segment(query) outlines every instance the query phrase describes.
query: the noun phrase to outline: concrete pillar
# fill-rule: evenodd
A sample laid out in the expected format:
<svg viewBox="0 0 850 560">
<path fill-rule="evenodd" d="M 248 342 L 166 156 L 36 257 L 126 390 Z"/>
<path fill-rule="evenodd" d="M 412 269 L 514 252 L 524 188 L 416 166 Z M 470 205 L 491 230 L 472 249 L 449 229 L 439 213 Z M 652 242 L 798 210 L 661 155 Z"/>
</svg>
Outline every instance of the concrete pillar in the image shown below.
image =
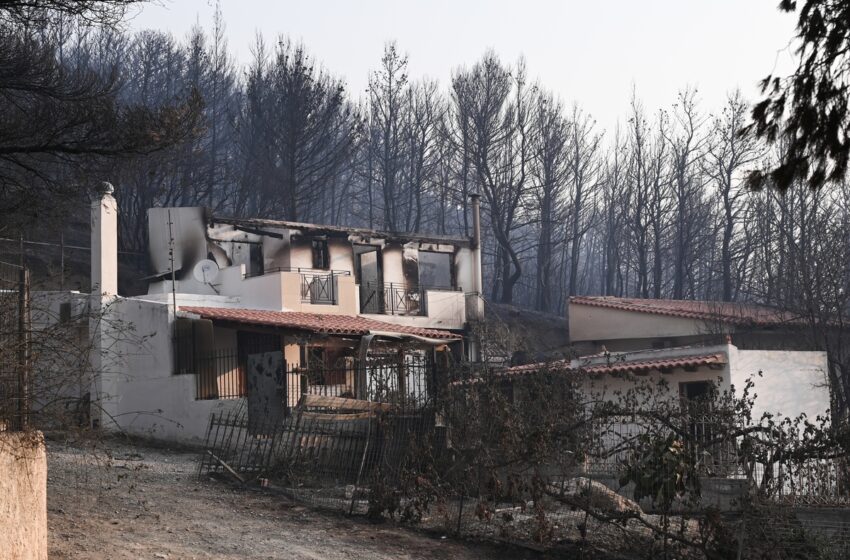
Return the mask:
<svg viewBox="0 0 850 560">
<path fill-rule="evenodd" d="M 89 319 L 91 380 L 90 385 L 91 418 L 93 427 L 114 428 L 113 418 L 118 417 L 118 376 L 120 372 L 117 340 L 120 329 L 114 313 L 118 292 L 118 261 L 117 257 L 118 209 L 111 185 L 105 182 L 102 196 L 96 196 L 91 202 L 91 311 Z"/>
</svg>

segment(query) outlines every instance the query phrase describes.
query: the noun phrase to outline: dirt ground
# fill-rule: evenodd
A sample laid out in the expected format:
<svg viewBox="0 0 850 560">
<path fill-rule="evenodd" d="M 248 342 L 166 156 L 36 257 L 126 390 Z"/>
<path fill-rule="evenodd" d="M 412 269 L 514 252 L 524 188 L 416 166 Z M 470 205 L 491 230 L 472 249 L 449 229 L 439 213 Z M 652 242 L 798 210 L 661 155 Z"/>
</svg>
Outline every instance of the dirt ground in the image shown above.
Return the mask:
<svg viewBox="0 0 850 560">
<path fill-rule="evenodd" d="M 54 438 L 48 439 L 48 505 L 49 551 L 51 560 L 76 558 L 96 560 L 141 559 L 435 559 L 540 558 L 532 551 L 500 545 L 465 542 L 399 527 L 389 523 L 381 524 L 315 511 L 280 496 L 257 491 L 237 489 L 221 482 L 196 480 L 194 453 L 124 443 L 112 440 L 95 444 Z"/>
</svg>

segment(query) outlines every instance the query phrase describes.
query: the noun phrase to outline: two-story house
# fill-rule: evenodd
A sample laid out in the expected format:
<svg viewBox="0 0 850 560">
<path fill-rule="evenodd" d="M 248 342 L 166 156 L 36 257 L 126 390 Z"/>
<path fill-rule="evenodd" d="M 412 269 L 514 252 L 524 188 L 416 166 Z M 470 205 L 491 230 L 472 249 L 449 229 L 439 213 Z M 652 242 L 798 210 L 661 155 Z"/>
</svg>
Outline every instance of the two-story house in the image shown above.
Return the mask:
<svg viewBox="0 0 850 560">
<path fill-rule="evenodd" d="M 268 220 L 223 218 L 203 208 L 155 208 L 148 211 L 150 254 L 153 270 L 147 295 L 124 297 L 117 294 L 117 205 L 109 193 L 92 204 L 92 285 L 90 331 L 92 346 L 92 420 L 95 424 L 166 439 L 196 442 L 204 437 L 210 413 L 247 403 L 249 415 L 271 417 L 285 415 L 305 393 L 387 402 L 415 408 L 429 402 L 439 389 L 441 366 L 455 360 L 477 359 L 477 346 L 467 327 L 482 318 L 480 228 L 469 238 L 383 231 Z M 471 204 L 478 224 L 478 199 Z"/>
</svg>

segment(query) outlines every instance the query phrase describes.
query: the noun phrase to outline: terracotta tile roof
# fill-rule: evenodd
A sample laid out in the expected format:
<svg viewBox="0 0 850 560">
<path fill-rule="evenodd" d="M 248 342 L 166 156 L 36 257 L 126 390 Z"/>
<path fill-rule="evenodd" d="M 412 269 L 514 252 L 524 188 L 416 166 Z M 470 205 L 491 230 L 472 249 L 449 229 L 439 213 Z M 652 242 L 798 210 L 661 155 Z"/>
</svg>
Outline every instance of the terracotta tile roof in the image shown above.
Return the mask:
<svg viewBox="0 0 850 560">
<path fill-rule="evenodd" d="M 617 355 L 613 355 L 609 361 L 601 363 L 592 363 L 586 360 L 578 359 L 578 367 L 572 367 L 570 361 L 562 360 L 554 362 L 522 365 L 509 368 L 504 373 L 509 375 L 527 373 L 547 369 L 553 371 L 560 371 L 576 373 L 580 371 L 592 374 L 635 373 L 645 373 L 682 368 L 692 368 L 705 366 L 720 365 L 727 363 L 726 356 L 722 353 L 710 353 L 712 354 L 669 357 L 662 357 L 631 361 L 618 359 Z"/>
<path fill-rule="evenodd" d="M 438 339 L 461 339 L 461 335 L 445 330 L 432 329 L 398 325 L 357 316 L 321 314 L 283 311 L 275 311 L 235 308 L 180 306 L 180 310 L 198 315 L 207 319 L 253 325 L 260 325 L 294 329 L 327 334 L 362 336 L 376 331 Z"/>
<path fill-rule="evenodd" d="M 761 305 L 707 301 L 624 298 L 608 296 L 572 296 L 569 304 L 586 305 L 628 311 L 715 321 L 739 325 L 770 326 L 799 323 L 801 318 L 791 313 Z"/>
<path fill-rule="evenodd" d="M 683 368 L 693 368 L 709 366 L 720 366 L 727 363 L 727 357 L 721 352 L 708 354 L 681 356 L 628 361 L 618 361 L 617 355 L 612 355 L 611 361 L 603 363 L 589 363 L 580 359 L 577 366 L 573 368 L 571 360 L 562 360 L 515 366 L 508 368 L 496 373 L 497 377 L 512 378 L 544 371 L 568 374 L 576 374 L 582 372 L 595 375 L 623 373 L 642 374 L 649 373 L 653 371 L 667 371 Z M 484 378 L 474 378 L 466 380 L 453 382 L 452 385 L 467 385 L 481 382 Z"/>
<path fill-rule="evenodd" d="M 593 374 L 608 374 L 629 372 L 634 373 L 648 373 L 652 371 L 661 371 L 682 368 L 693 368 L 705 366 L 722 365 L 728 361 L 723 353 L 710 354 L 694 356 L 685 356 L 629 361 L 619 361 L 613 360 L 607 363 L 580 365 L 580 370 Z"/>
</svg>

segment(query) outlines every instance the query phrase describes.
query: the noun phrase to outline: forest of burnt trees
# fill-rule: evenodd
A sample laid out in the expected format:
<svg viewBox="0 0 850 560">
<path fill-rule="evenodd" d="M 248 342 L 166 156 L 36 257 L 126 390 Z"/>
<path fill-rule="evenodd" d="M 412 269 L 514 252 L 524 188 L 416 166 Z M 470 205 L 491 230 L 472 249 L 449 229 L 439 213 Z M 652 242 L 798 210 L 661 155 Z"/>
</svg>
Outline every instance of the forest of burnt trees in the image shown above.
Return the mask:
<svg viewBox="0 0 850 560">
<path fill-rule="evenodd" d="M 205 205 L 218 214 L 361 226 L 384 230 L 469 234 L 468 194 L 483 195 L 486 299 L 561 314 L 570 295 L 584 294 L 763 302 L 829 315 L 843 310 L 850 255 L 850 183 L 815 190 L 799 183 L 783 193 L 775 189 L 747 190 L 744 173 L 774 163 L 782 153 L 740 133 L 749 121 L 750 103 L 734 90 L 725 100 L 703 100 L 694 88 L 684 87 L 673 107 L 645 108 L 636 92 L 623 91 L 625 113 L 615 130 L 601 130 L 590 115 L 554 94 L 527 72 L 523 61 L 506 61 L 487 51 L 474 65 L 455 67 L 449 84 L 409 76 L 402 47 L 389 42 L 362 95 L 348 91 L 345 82 L 310 55 L 308 47 L 283 37 L 271 41 L 257 37 L 249 63 L 239 67 L 229 52 L 221 13 L 209 30 L 197 27 L 184 39 L 157 31 L 134 32 L 56 24 L 44 31 L 44 41 L 54 44 L 62 65 L 115 77 L 120 102 L 154 109 L 198 93 L 203 104 L 196 132 L 173 146 L 113 164 L 108 171 L 122 210 L 120 240 L 123 251 L 145 251 L 147 209 L 157 205 Z M 707 112 L 702 103 L 723 107 L 718 113 Z"/>
</svg>

